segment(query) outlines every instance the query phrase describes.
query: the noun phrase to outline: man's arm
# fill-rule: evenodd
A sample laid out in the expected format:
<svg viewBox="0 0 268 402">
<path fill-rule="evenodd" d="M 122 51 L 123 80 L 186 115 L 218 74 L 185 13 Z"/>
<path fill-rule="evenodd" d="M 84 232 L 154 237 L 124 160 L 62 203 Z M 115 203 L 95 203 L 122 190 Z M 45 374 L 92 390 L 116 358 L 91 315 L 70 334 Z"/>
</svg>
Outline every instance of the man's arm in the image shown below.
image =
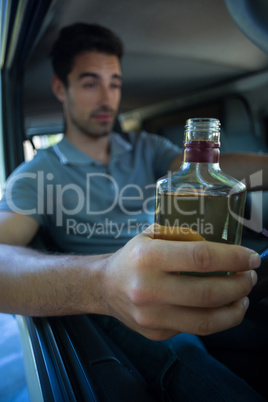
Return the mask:
<svg viewBox="0 0 268 402">
<path fill-rule="evenodd" d="M 0 245 L 0 312 L 36 316 L 54 316 L 74 314 L 93 313 L 105 314 L 105 311 L 101 303 L 102 297 L 102 293 L 100 275 L 103 256 L 87 258 L 82 256 L 56 255 L 41 253 L 28 248 L 8 245 Z"/>
<path fill-rule="evenodd" d="M 262 189 L 263 190 L 268 190 L 268 154 L 242 153 L 232 153 L 228 154 L 224 154 L 220 156 L 220 166 L 223 172 L 230 175 L 239 180 L 245 179 L 246 183 L 250 183 L 250 176 L 256 173 L 261 170 L 262 172 L 262 180 L 263 184 L 260 186 L 252 188 L 248 187 L 248 191 L 254 191 Z M 180 153 L 172 163 L 170 167 L 171 171 L 175 170 L 179 168 L 182 162 L 182 156 Z"/>
<path fill-rule="evenodd" d="M 101 282 L 99 273 L 107 256 L 89 257 L 62 255 L 53 255 L 39 252 L 23 246 L 29 244 L 39 229 L 39 225 L 36 220 L 28 216 L 0 210 L 0 312 L 37 316 L 77 314 L 86 313 L 103 313 L 107 312 L 101 306 L 102 292 L 100 288 Z"/>
<path fill-rule="evenodd" d="M 17 214 L 9 211 L 0 211 L 0 243 L 5 244 L 9 244 L 25 246 L 31 242 L 38 230 L 39 226 L 38 222 L 36 220 L 29 216 Z"/>
<path fill-rule="evenodd" d="M 239 180 L 246 180 L 246 184 L 249 191 L 268 190 L 268 154 L 244 153 L 234 153 L 230 154 L 225 154 L 220 157 L 220 164 L 222 171 L 226 173 L 231 175 Z M 260 171 L 262 172 L 262 185 L 254 186 L 254 182 L 252 188 L 249 184 L 251 183 L 250 177 Z"/>
<path fill-rule="evenodd" d="M 177 242 L 153 239 L 152 227 L 130 240 L 125 246 L 114 254 L 95 256 L 47 255 L 24 247 L 9 245 L 0 245 L 0 312 L 37 316 L 62 315 L 89 313 L 103 314 L 113 316 L 135 331 L 151 339 L 158 340 L 165 339 L 181 332 L 187 332 L 203 335 L 218 332 L 239 324 L 243 318 L 246 310 L 247 296 L 256 281 L 256 275 L 251 269 L 259 266 L 260 258 L 254 252 L 239 246 L 233 246 L 207 242 Z M 177 274 L 182 271 L 192 271 L 209 272 L 214 270 L 240 272 L 239 275 L 205 277 L 201 278 Z M 8 231 L 12 232 L 16 218 L 13 217 L 13 228 Z M 0 232 L 3 236 L 1 224 Z"/>
</svg>

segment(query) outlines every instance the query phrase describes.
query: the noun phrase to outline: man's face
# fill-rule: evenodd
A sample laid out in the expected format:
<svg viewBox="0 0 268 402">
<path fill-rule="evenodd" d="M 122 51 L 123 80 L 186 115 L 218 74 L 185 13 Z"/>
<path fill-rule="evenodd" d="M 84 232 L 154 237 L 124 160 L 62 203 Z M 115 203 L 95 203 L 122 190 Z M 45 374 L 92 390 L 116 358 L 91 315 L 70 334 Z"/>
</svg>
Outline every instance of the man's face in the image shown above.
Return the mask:
<svg viewBox="0 0 268 402">
<path fill-rule="evenodd" d="M 67 126 L 67 130 L 75 130 L 82 134 L 92 137 L 98 137 L 107 135 L 113 127 L 115 119 L 117 114 L 121 96 L 122 75 L 120 63 L 117 56 L 93 51 L 82 53 L 76 56 L 72 69 L 68 76 L 68 86 L 65 90 L 65 94 L 63 104 L 64 112 Z"/>
</svg>

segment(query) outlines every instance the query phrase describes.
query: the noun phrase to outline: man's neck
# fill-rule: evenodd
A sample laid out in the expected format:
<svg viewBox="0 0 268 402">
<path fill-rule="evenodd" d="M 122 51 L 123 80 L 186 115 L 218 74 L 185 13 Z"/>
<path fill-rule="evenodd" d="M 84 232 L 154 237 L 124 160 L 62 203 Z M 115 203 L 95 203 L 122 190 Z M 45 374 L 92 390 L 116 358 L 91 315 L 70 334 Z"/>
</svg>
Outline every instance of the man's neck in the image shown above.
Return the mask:
<svg viewBox="0 0 268 402">
<path fill-rule="evenodd" d="M 84 135 L 76 136 L 78 135 L 73 135 L 69 132 L 66 132 L 65 137 L 77 148 L 84 153 L 88 155 L 92 158 L 107 165 L 109 164 L 110 156 L 110 150 L 109 135 L 97 137 L 91 137 Z"/>
</svg>

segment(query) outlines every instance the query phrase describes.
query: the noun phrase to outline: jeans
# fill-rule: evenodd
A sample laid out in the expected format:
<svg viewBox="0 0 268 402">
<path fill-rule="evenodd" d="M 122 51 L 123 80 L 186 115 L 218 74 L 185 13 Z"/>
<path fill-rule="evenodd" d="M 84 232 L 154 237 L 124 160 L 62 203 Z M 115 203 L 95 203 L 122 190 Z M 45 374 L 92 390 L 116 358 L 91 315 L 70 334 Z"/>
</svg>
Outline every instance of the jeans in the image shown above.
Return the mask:
<svg viewBox="0 0 268 402">
<path fill-rule="evenodd" d="M 152 341 L 130 330 L 113 318 L 101 316 L 95 316 L 94 319 L 106 333 L 115 344 L 126 356 L 136 368 L 147 382 L 149 388 L 154 395 L 156 400 L 168 402 L 176 401 L 189 402 L 216 402 L 220 401 L 231 402 L 259 402 L 267 400 L 260 395 L 241 378 L 236 375 L 229 369 L 210 355 L 207 351 L 202 342 L 197 336 L 183 333 L 165 341 Z"/>
</svg>

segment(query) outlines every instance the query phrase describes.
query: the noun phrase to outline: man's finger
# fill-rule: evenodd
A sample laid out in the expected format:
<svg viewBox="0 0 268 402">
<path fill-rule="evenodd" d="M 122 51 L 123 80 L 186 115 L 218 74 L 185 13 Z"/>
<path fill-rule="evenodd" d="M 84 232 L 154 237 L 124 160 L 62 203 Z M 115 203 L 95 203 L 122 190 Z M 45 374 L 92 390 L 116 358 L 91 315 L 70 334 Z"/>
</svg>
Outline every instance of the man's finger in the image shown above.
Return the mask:
<svg viewBox="0 0 268 402">
<path fill-rule="evenodd" d="M 167 272 L 199 272 L 201 273 L 222 271 L 227 272 L 239 272 L 257 268 L 261 262 L 259 254 L 254 251 L 241 246 L 218 243 L 203 241 L 197 241 L 189 242 L 166 240 L 153 239 L 149 229 L 140 235 L 148 238 L 151 244 L 149 248 L 147 241 L 146 249 L 148 258 L 157 261 L 157 265 Z"/>
<path fill-rule="evenodd" d="M 160 340 L 161 334 L 186 332 L 198 335 L 208 335 L 228 329 L 240 324 L 243 319 L 248 306 L 248 297 L 239 300 L 227 306 L 222 306 L 221 308 L 209 309 L 184 307 L 170 306 L 167 308 L 163 307 L 155 310 L 155 314 L 150 310 L 146 320 L 146 313 L 143 314 L 143 319 L 139 323 L 141 332 L 147 332 L 147 336 L 156 339 Z"/>
<path fill-rule="evenodd" d="M 183 306 L 209 308 L 214 308 L 229 304 L 243 298 L 249 294 L 257 281 L 257 275 L 254 270 L 227 276 L 221 276 L 199 277 L 183 275 L 168 275 L 164 274 L 161 283 L 161 287 L 158 288 L 158 302 L 161 303 L 161 299 L 170 304 Z"/>
</svg>

